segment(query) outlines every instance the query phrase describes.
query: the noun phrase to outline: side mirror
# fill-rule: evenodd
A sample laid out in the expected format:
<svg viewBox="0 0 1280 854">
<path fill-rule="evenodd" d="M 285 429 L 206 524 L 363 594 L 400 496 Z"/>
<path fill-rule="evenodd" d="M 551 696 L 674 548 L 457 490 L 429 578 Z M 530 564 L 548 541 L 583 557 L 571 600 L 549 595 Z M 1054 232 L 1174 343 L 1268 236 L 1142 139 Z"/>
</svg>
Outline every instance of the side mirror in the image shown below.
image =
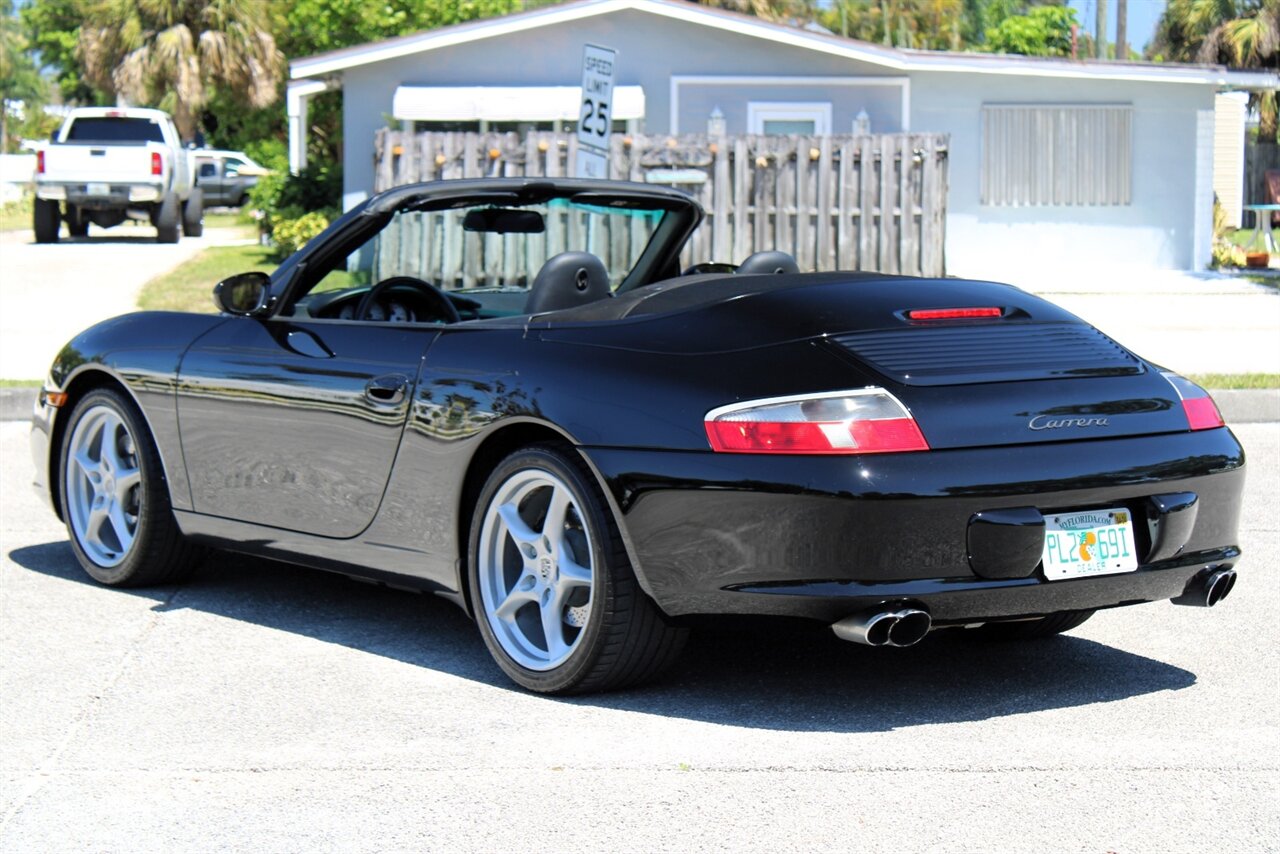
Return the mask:
<svg viewBox="0 0 1280 854">
<path fill-rule="evenodd" d="M 214 303 L 221 311 L 240 316 L 252 316 L 262 314 L 270 306 L 270 296 L 269 292 L 270 278 L 265 272 L 249 272 L 236 275 L 220 281 L 213 290 Z"/>
</svg>

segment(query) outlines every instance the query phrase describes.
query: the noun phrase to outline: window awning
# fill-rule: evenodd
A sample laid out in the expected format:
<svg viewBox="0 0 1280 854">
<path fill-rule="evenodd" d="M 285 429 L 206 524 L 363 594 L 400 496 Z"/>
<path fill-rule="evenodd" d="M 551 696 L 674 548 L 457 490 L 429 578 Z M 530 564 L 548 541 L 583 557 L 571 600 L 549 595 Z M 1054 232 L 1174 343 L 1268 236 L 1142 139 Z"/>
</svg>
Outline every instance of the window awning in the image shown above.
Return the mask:
<svg viewBox="0 0 1280 854">
<path fill-rule="evenodd" d="M 396 89 L 393 100 L 393 117 L 402 120 L 427 121 L 523 121 L 536 122 L 560 120 L 578 121 L 581 108 L 581 88 L 577 86 L 545 87 L 442 87 L 401 85 Z M 640 119 L 645 116 L 645 100 L 642 86 L 616 86 L 613 90 L 612 118 L 616 120 Z"/>
</svg>

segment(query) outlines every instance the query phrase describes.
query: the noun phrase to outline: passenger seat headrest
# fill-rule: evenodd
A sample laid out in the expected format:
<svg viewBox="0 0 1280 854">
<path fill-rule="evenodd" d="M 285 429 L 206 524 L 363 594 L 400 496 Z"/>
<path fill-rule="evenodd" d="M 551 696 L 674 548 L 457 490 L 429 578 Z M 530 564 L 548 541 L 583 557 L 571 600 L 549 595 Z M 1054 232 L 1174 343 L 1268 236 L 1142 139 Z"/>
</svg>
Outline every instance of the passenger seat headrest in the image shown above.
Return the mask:
<svg viewBox="0 0 1280 854">
<path fill-rule="evenodd" d="M 798 265 L 794 258 L 787 253 L 775 250 L 757 252 L 751 255 L 742 262 L 736 270 L 736 274 L 794 274 L 800 272 Z"/>
</svg>

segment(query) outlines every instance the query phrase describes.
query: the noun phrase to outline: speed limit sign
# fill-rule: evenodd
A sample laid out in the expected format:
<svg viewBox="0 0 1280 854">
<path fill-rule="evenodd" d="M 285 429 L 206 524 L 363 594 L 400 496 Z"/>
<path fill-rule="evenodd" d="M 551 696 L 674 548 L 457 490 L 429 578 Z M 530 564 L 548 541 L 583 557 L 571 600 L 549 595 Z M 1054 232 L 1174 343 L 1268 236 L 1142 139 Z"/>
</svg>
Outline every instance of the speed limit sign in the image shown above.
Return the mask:
<svg viewBox="0 0 1280 854">
<path fill-rule="evenodd" d="M 616 50 L 587 43 L 584 47 L 583 60 L 582 94 L 578 128 L 578 155 L 574 173 L 579 177 L 607 178 L 612 124 L 612 95 Z"/>
</svg>

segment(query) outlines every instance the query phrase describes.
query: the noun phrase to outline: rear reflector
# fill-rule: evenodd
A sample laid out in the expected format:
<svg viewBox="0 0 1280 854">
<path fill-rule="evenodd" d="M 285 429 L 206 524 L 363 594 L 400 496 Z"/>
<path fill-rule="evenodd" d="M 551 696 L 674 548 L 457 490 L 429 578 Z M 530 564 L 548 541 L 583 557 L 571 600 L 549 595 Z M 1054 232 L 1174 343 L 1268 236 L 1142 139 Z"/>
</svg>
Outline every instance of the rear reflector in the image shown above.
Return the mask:
<svg viewBox="0 0 1280 854">
<path fill-rule="evenodd" d="M 907 311 L 907 318 L 911 320 L 934 320 L 1000 317 L 1004 314 L 1002 309 L 998 307 L 972 307 L 966 308 L 918 309 Z"/>
<path fill-rule="evenodd" d="M 713 451 L 731 453 L 832 454 L 856 454 L 922 451 L 929 447 L 912 416 L 892 394 L 877 388 L 750 401 L 711 410 L 703 422 Z"/>
<path fill-rule="evenodd" d="M 36 154 L 36 174 L 45 174 L 45 151 L 38 151 Z"/>
<path fill-rule="evenodd" d="M 1224 427 L 1224 422 L 1213 400 L 1206 391 L 1186 378 L 1171 372 L 1163 372 L 1162 375 L 1168 380 L 1180 397 L 1183 410 L 1192 431 Z"/>
<path fill-rule="evenodd" d="M 163 170 L 162 158 L 159 152 L 151 152 L 151 175 L 161 175 Z"/>
</svg>

